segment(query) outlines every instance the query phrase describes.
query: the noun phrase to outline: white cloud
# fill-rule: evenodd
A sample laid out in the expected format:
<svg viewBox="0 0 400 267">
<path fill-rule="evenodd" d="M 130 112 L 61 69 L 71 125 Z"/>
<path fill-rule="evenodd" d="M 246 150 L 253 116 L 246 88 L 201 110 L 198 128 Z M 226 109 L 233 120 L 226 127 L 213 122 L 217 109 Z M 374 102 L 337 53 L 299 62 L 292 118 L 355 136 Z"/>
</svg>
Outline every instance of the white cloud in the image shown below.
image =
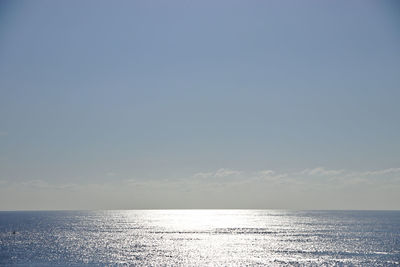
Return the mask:
<svg viewBox="0 0 400 267">
<path fill-rule="evenodd" d="M 281 182 L 285 180 L 288 176 L 288 173 L 278 173 L 272 170 L 262 170 L 264 171 L 260 171 L 256 172 L 256 177 L 259 179 L 264 180 L 270 182 L 276 182 L 280 181 Z"/>
<path fill-rule="evenodd" d="M 221 168 L 213 172 L 199 172 L 194 174 L 193 177 L 196 178 L 209 178 L 213 177 L 216 178 L 220 178 L 230 176 L 237 176 L 241 174 L 242 172 L 240 171 L 223 168 Z"/>
<path fill-rule="evenodd" d="M 193 177 L 198 178 L 205 178 L 212 177 L 214 174 L 211 172 L 198 172 L 200 173 L 195 173 L 193 176 Z"/>
<path fill-rule="evenodd" d="M 234 176 L 239 175 L 242 173 L 239 171 L 233 170 L 221 168 L 222 169 L 217 170 L 215 174 L 215 177 L 219 177 Z"/>
<path fill-rule="evenodd" d="M 359 173 L 360 176 L 367 176 L 378 175 L 395 174 L 400 174 L 400 168 L 389 168 L 387 169 L 377 170 L 371 171 L 367 171 Z"/>
<path fill-rule="evenodd" d="M 272 170 L 262 170 L 264 171 L 259 171 L 258 174 L 262 176 L 270 176 L 274 175 L 275 172 Z"/>
<path fill-rule="evenodd" d="M 316 175 L 327 176 L 338 175 L 344 173 L 344 170 L 328 170 L 323 167 L 315 167 L 317 168 L 309 169 L 304 169 L 304 170 L 300 172 L 300 174 L 311 175 Z"/>
</svg>

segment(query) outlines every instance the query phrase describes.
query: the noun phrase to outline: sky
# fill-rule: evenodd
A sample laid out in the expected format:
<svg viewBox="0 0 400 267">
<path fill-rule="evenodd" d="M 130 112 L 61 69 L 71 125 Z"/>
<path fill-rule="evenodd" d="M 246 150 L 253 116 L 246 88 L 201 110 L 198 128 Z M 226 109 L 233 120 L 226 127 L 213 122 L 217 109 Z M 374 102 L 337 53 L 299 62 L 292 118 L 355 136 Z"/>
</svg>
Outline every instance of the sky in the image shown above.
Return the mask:
<svg viewBox="0 0 400 267">
<path fill-rule="evenodd" d="M 258 1 L 182 1 L 124 1 L 49 1 L 4 1 L 0 1 L 0 210 L 83 209 L 239 208 L 270 209 L 400 209 L 400 4 L 395 1 Z"/>
</svg>

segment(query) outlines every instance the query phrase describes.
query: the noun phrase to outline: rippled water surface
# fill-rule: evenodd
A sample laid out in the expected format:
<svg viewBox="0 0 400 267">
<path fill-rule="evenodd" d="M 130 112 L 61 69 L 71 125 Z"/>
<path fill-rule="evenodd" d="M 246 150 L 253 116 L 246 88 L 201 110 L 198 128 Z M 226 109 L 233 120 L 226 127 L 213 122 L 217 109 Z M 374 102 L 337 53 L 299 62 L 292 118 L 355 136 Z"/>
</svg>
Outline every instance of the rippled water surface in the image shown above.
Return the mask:
<svg viewBox="0 0 400 267">
<path fill-rule="evenodd" d="M 400 211 L 292 211 L 258 210 L 154 210 L 152 211 L 63 211 L 41 212 L 0 212 L 0 265 L 22 264 L 33 265 L 107 265 L 114 264 L 202 266 L 207 265 L 334 265 L 386 266 L 400 265 Z"/>
</svg>

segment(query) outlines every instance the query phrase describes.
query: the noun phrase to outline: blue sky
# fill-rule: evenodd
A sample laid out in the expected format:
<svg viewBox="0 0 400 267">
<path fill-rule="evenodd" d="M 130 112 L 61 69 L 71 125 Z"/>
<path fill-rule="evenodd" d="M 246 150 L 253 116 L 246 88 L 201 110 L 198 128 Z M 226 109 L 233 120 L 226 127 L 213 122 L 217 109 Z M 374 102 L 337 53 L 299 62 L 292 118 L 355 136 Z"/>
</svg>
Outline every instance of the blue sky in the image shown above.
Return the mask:
<svg viewBox="0 0 400 267">
<path fill-rule="evenodd" d="M 268 170 L 294 177 L 283 182 L 294 186 L 299 173 L 306 177 L 314 169 L 342 171 L 342 178 L 365 179 L 365 172 L 374 172 L 373 186 L 384 186 L 373 194 L 390 195 L 387 187 L 400 188 L 400 125 L 399 121 L 400 109 L 400 5 L 394 1 L 86 1 L 1 1 L 0 7 L 0 180 L 9 193 L 3 199 L 0 209 L 13 209 L 12 195 L 30 195 L 21 191 L 21 185 L 39 184 L 54 188 L 70 185 L 93 188 L 81 194 L 88 197 L 86 208 L 133 208 L 159 207 L 164 198 L 156 199 L 152 205 L 144 196 L 142 206 L 130 203 L 128 196 L 108 206 L 97 204 L 96 199 L 108 200 L 121 192 L 123 186 L 114 189 L 115 184 L 134 180 L 141 183 L 167 183 L 166 198 L 176 197 L 170 208 L 185 200 L 184 196 L 170 188 L 177 180 L 191 183 L 200 172 L 209 174 L 224 170 L 243 182 L 250 181 L 260 172 Z M 312 201 L 296 206 L 306 196 L 302 194 L 286 203 L 278 197 L 269 204 L 261 198 L 252 198 L 252 189 L 243 187 L 247 207 L 309 208 Z M 54 191 L 35 191 L 34 186 L 30 190 L 32 207 L 21 201 L 15 208 L 45 208 Z M 336 206 L 333 198 L 326 201 L 326 208 L 366 208 L 369 204 L 354 204 L 350 201 Z M 359 190 L 345 187 L 338 191 L 365 198 L 371 193 L 367 187 Z M 394 195 L 376 208 L 400 208 L 391 202 L 399 200 Z M 78 204 L 69 207 L 67 192 L 55 207 L 80 208 Z M 200 207 L 203 200 L 200 193 L 188 207 Z M 217 197 L 215 207 L 237 207 L 240 203 L 230 206 Z M 222 190 L 219 195 L 228 201 L 235 193 Z M 107 194 L 96 197 L 95 187 L 100 185 Z M 267 183 L 260 186 L 267 191 L 277 188 Z M 379 180 L 380 171 L 394 177 Z M 45 195 L 43 202 L 35 201 L 40 194 Z M 317 186 L 323 177 L 317 182 L 309 182 L 309 186 Z M 324 188 L 328 191 L 333 188 L 327 183 Z M 132 190 L 139 190 L 135 183 Z M 289 192 L 289 186 L 281 190 Z"/>
</svg>

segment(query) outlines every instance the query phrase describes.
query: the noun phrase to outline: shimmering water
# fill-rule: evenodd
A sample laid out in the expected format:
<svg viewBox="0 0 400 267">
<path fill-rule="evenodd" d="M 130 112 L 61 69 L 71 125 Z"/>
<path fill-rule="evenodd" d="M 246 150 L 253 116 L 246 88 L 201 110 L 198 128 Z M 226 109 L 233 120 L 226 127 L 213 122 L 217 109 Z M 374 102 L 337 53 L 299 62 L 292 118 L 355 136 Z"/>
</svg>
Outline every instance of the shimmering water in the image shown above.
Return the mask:
<svg viewBox="0 0 400 267">
<path fill-rule="evenodd" d="M 266 210 L 161 210 L 157 211 L 67 211 L 45 212 L 0 212 L 0 265 L 20 264 L 25 265 L 108 265 L 113 264 L 202 266 L 211 265 L 334 265 L 386 266 L 398 265 L 400 261 L 400 211 L 288 211 Z"/>
</svg>

